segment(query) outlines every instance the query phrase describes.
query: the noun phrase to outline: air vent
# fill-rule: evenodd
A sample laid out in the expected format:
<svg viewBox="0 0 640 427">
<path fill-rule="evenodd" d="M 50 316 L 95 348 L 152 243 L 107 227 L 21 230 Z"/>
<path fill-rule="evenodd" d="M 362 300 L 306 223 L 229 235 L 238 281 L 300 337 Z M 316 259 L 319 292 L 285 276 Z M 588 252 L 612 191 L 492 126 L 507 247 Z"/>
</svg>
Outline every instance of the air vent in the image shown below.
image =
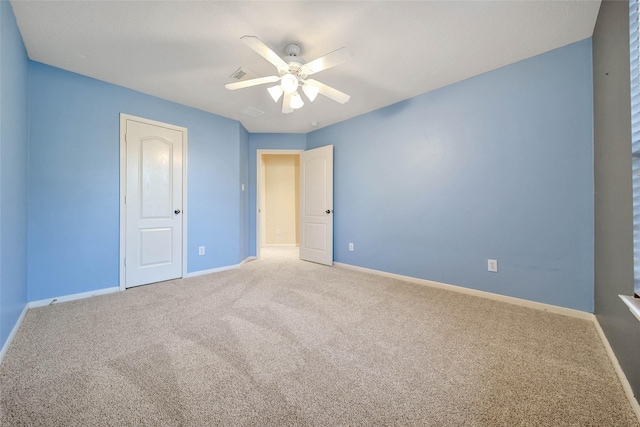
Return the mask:
<svg viewBox="0 0 640 427">
<path fill-rule="evenodd" d="M 252 79 L 260 77 L 259 76 L 245 68 L 240 67 L 229 77 L 237 81 Z"/>
<path fill-rule="evenodd" d="M 237 80 L 241 80 L 247 73 L 241 68 L 240 68 L 234 72 L 230 77 L 233 79 Z"/>
<path fill-rule="evenodd" d="M 254 107 L 248 106 L 238 111 L 241 113 L 251 117 L 257 117 L 263 114 L 265 112 Z"/>
</svg>

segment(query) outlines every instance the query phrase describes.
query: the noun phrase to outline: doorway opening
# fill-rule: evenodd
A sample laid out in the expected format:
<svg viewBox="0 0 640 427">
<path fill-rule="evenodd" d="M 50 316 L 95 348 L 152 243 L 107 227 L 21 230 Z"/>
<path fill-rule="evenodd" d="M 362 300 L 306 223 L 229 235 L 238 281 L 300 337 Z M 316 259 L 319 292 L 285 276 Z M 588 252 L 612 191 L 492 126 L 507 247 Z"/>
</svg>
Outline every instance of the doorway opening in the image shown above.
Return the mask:
<svg viewBox="0 0 640 427">
<path fill-rule="evenodd" d="M 264 256 L 273 257 L 299 257 L 300 231 L 300 150 L 257 150 L 257 210 L 256 239 L 256 255 L 258 259 Z"/>
</svg>

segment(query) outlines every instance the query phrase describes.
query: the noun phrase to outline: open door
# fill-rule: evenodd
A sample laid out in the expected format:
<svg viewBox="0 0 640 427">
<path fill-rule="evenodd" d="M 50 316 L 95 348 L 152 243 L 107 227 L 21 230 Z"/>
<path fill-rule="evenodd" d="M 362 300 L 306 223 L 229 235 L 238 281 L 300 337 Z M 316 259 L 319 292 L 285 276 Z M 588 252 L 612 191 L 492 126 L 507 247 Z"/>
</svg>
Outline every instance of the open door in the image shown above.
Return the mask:
<svg viewBox="0 0 640 427">
<path fill-rule="evenodd" d="M 333 265 L 333 146 L 330 145 L 306 151 L 300 153 L 300 208 L 301 212 L 300 231 L 300 259 L 327 265 Z"/>
</svg>

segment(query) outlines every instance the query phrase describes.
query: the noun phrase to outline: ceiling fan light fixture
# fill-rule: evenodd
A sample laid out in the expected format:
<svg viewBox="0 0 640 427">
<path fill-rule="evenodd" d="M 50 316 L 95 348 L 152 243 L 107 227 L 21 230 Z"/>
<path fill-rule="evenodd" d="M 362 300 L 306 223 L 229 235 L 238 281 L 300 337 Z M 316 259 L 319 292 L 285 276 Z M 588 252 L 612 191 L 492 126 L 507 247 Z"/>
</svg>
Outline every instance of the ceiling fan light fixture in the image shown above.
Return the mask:
<svg viewBox="0 0 640 427">
<path fill-rule="evenodd" d="M 291 96 L 291 102 L 290 104 L 293 109 L 298 109 L 304 106 L 304 103 L 300 95 L 296 92 Z"/>
<path fill-rule="evenodd" d="M 319 92 L 319 88 L 317 86 L 313 86 L 308 84 L 305 84 L 302 88 L 303 91 L 311 103 L 312 102 L 316 99 L 316 98 Z"/>
<path fill-rule="evenodd" d="M 279 85 L 275 85 L 277 86 L 272 86 L 267 89 L 270 95 L 276 103 L 277 103 L 280 98 L 283 94 L 284 93 L 284 89 Z"/>
<path fill-rule="evenodd" d="M 282 113 L 287 114 L 303 107 L 304 103 L 299 90 L 300 87 L 310 102 L 314 102 L 320 91 L 325 97 L 342 104 L 349 101 L 349 95 L 316 80 L 307 78 L 311 75 L 340 64 L 351 58 L 351 53 L 345 48 L 338 49 L 312 61 L 306 62 L 299 56 L 300 48 L 297 44 L 291 44 L 286 47 L 287 58 L 283 59 L 255 36 L 246 35 L 240 38 L 246 45 L 273 65 L 278 71 L 277 75 L 244 79 L 248 73 L 243 69 L 238 69 L 231 77 L 238 81 L 225 84 L 225 88 L 229 90 L 241 89 L 271 83 L 277 84 L 267 89 L 273 100 L 277 103 L 282 99 Z"/>
<path fill-rule="evenodd" d="M 282 88 L 285 92 L 292 93 L 297 91 L 298 85 L 298 78 L 294 75 L 290 73 L 288 73 L 281 77 L 281 84 Z"/>
</svg>

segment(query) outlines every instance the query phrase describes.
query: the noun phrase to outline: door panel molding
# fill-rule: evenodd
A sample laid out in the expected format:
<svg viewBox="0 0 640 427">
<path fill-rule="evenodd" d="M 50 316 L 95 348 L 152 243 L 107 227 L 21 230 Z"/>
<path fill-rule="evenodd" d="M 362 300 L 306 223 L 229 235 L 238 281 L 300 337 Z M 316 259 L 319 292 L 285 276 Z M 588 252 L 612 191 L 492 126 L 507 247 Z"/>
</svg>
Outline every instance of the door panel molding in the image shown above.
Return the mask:
<svg viewBox="0 0 640 427">
<path fill-rule="evenodd" d="M 182 269 L 181 273 L 182 277 L 186 277 L 187 273 L 187 216 L 188 212 L 187 205 L 187 175 L 188 160 L 187 156 L 188 150 L 188 132 L 187 128 L 156 121 L 123 113 L 120 113 L 120 237 L 119 260 L 119 288 L 121 291 L 126 289 L 126 268 L 125 264 L 127 224 L 126 211 L 127 175 L 127 145 L 126 141 L 127 121 L 133 121 L 153 126 L 161 127 L 182 132 L 183 136 L 182 153 L 182 169 L 181 173 L 182 181 L 181 225 L 182 229 Z"/>
</svg>

